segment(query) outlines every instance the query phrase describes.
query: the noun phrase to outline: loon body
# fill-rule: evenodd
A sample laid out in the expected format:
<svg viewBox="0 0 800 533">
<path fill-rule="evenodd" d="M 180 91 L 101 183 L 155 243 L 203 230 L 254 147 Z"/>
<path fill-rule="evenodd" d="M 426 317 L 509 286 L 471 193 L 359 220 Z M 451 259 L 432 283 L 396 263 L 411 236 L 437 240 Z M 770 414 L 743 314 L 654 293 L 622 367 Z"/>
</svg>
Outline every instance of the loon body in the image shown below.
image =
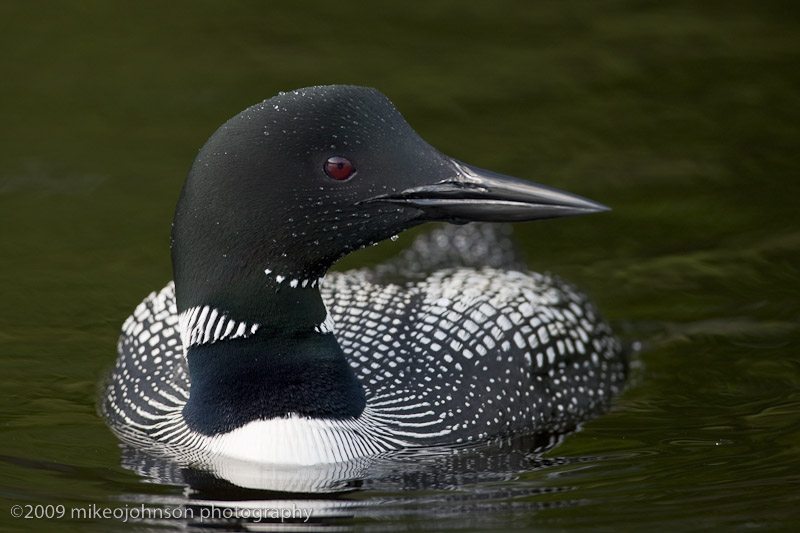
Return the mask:
<svg viewBox="0 0 800 533">
<path fill-rule="evenodd" d="M 462 444 L 522 433 L 564 433 L 608 403 L 624 381 L 625 363 L 618 343 L 585 296 L 559 279 L 526 271 L 512 253 L 502 230 L 485 225 L 448 226 L 418 239 L 402 257 L 374 269 L 325 274 L 339 257 L 424 222 L 520 221 L 594 212 L 605 209 L 594 202 L 560 191 L 479 169 L 445 156 L 421 140 L 381 92 L 360 87 L 326 85 L 282 94 L 246 110 L 223 125 L 200 151 L 190 171 L 177 206 L 172 235 L 174 281 L 145 299 L 123 325 L 117 361 L 101 407 L 113 430 L 125 441 L 185 458 L 210 455 L 263 463 L 306 465 L 347 461 L 407 448 Z"/>
</svg>

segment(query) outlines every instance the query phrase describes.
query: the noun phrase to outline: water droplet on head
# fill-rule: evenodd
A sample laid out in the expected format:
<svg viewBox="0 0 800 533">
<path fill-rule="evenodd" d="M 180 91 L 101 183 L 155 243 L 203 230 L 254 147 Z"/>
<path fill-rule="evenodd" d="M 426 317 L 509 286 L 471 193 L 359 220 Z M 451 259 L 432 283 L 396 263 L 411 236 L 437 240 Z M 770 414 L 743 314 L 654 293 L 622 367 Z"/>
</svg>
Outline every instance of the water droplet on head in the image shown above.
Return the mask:
<svg viewBox="0 0 800 533">
<path fill-rule="evenodd" d="M 399 235 L 394 235 L 390 237 L 391 241 L 397 241 L 399 239 Z"/>
</svg>

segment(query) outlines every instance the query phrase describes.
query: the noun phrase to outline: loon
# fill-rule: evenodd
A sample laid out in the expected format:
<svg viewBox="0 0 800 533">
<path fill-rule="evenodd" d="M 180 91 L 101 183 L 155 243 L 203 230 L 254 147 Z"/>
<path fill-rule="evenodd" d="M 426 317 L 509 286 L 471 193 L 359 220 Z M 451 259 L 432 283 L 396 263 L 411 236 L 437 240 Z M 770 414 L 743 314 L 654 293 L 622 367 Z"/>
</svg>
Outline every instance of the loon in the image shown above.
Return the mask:
<svg viewBox="0 0 800 533">
<path fill-rule="evenodd" d="M 626 361 L 617 339 L 584 295 L 556 277 L 531 272 L 505 255 L 504 233 L 467 222 L 514 222 L 599 212 L 608 208 L 579 196 L 475 167 L 442 154 L 424 141 L 410 126 L 386 96 L 372 88 L 333 85 L 310 87 L 277 95 L 243 111 L 222 125 L 199 151 L 188 174 L 175 210 L 171 239 L 174 280 L 144 300 L 122 326 L 117 359 L 100 406 L 113 431 L 126 443 L 186 458 L 203 455 L 264 464 L 297 465 L 333 464 L 405 449 L 466 445 L 523 433 L 566 432 L 605 406 L 625 382 Z M 372 269 L 326 272 L 342 256 L 430 220 L 456 224 L 419 239 L 400 259 Z"/>
</svg>

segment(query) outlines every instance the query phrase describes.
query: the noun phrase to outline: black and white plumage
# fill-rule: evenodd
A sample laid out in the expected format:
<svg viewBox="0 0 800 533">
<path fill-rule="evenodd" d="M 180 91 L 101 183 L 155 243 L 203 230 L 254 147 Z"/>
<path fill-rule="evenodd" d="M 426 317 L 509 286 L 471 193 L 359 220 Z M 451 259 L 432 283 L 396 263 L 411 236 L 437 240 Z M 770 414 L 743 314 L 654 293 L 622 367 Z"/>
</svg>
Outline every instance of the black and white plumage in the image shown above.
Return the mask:
<svg viewBox="0 0 800 533">
<path fill-rule="evenodd" d="M 409 447 L 466 444 L 519 433 L 558 433 L 568 430 L 607 404 L 625 380 L 625 362 L 620 346 L 583 294 L 557 278 L 525 271 L 502 230 L 483 225 L 449 226 L 420 238 L 400 257 L 374 269 L 324 274 L 337 257 L 426 221 L 513 221 L 592 212 L 603 207 L 576 196 L 478 169 L 444 156 L 422 141 L 381 93 L 365 88 L 333 86 L 305 89 L 281 95 L 241 113 L 218 130 L 197 156 L 178 205 L 173 232 L 174 282 L 147 297 L 124 324 L 103 410 L 115 432 L 128 442 L 186 459 L 202 455 L 265 463 L 304 465 L 349 461 Z M 345 160 L 346 176 L 327 166 Z"/>
</svg>

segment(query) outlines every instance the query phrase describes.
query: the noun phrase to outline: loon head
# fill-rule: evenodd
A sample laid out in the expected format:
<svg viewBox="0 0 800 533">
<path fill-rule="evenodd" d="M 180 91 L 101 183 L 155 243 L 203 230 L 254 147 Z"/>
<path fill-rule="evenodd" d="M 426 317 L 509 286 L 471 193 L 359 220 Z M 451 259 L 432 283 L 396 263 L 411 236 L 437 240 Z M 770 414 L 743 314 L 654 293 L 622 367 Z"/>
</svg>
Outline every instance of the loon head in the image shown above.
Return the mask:
<svg viewBox="0 0 800 533">
<path fill-rule="evenodd" d="M 339 257 L 426 221 L 520 221 L 600 211 L 605 207 L 577 196 L 470 166 L 440 153 L 418 136 L 386 97 L 374 89 L 349 86 L 323 86 L 283 93 L 245 110 L 221 126 L 201 149 L 191 168 L 178 201 L 173 225 L 172 252 L 177 308 L 192 389 L 182 414 L 189 427 L 207 435 L 217 435 L 256 421 L 292 415 L 319 418 L 355 418 L 366 408 L 366 394 L 333 333 L 317 281 Z"/>
<path fill-rule="evenodd" d="M 283 93 L 243 111 L 222 125 L 201 149 L 192 166 L 179 199 L 173 224 L 172 249 L 179 311 L 209 303 L 228 307 L 263 289 L 264 284 L 289 283 L 293 286 L 312 284 L 341 256 L 426 221 L 520 221 L 587 213 L 607 209 L 600 204 L 564 192 L 474 167 L 444 155 L 423 140 L 411 127 L 388 99 L 375 89 L 351 86 L 319 86 Z"/>
</svg>

